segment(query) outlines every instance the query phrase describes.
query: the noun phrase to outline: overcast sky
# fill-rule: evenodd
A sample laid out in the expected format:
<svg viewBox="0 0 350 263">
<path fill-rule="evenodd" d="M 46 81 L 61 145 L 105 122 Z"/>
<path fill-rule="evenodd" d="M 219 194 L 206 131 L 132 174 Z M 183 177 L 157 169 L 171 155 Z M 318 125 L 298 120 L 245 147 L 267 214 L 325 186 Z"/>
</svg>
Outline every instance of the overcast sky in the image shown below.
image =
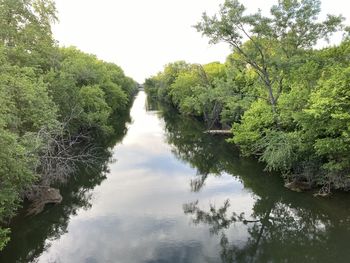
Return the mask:
<svg viewBox="0 0 350 263">
<path fill-rule="evenodd" d="M 122 67 L 126 74 L 142 84 L 144 79 L 161 71 L 164 65 L 170 62 L 181 60 L 194 63 L 206 63 L 214 61 L 219 61 L 223 62 L 230 51 L 229 47 L 223 44 L 215 45 L 209 45 L 207 40 L 191 26 L 200 21 L 202 12 L 206 11 L 210 14 L 214 14 L 222 0 L 56 0 L 58 15 L 60 22 L 54 25 L 53 29 L 54 35 L 62 47 L 73 45 L 86 52 L 95 54 L 101 59 L 115 63 Z M 346 24 L 350 24 L 350 1 L 344 0 L 322 0 L 322 7 L 323 13 L 341 14 L 347 18 Z M 265 11 L 276 1 L 272 0 L 240 0 L 252 12 L 259 8 Z"/>
</svg>

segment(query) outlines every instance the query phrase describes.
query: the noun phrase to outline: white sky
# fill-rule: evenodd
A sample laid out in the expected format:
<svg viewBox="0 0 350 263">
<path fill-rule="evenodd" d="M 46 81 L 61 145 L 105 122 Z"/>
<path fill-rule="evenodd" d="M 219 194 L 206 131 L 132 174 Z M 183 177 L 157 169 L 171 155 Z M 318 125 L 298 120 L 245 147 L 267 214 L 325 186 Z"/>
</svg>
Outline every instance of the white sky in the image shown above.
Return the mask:
<svg viewBox="0 0 350 263">
<path fill-rule="evenodd" d="M 142 84 L 144 79 L 161 71 L 164 65 L 170 62 L 181 60 L 194 63 L 206 63 L 214 61 L 219 61 L 223 62 L 230 51 L 228 46 L 224 44 L 214 45 L 209 45 L 207 40 L 191 26 L 200 21 L 202 12 L 206 11 L 210 14 L 214 14 L 223 0 L 56 0 L 58 15 L 60 22 L 53 26 L 54 36 L 62 46 L 75 46 L 83 51 L 97 55 L 101 59 L 119 64 L 128 76 Z M 350 0 L 322 0 L 322 13 L 341 14 L 347 18 L 346 23 L 350 24 Z M 267 10 L 278 1 L 270 0 L 240 0 L 252 12 L 259 8 Z"/>
</svg>

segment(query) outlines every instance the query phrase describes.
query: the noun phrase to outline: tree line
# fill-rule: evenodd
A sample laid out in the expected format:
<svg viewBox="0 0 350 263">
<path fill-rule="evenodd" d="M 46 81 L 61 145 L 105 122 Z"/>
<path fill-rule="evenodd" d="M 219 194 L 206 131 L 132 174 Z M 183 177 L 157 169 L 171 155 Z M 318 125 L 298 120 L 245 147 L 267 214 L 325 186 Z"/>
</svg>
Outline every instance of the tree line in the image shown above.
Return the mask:
<svg viewBox="0 0 350 263">
<path fill-rule="evenodd" d="M 86 165 L 92 165 L 96 159 L 95 142 L 106 144 L 114 132 L 115 125 L 124 125 L 125 116 L 137 87 L 136 82 L 126 76 L 119 66 L 99 60 L 96 56 L 85 53 L 74 47 L 60 48 L 52 36 L 51 25 L 57 21 L 57 14 L 54 2 L 50 0 L 0 0 L 0 160 L 0 240 L 0 251 L 8 240 L 9 229 L 5 225 L 14 215 L 24 198 L 32 198 L 43 187 L 66 181 L 75 170 L 77 164 L 82 162 Z"/>
<path fill-rule="evenodd" d="M 228 55 L 225 63 L 215 62 L 203 65 L 179 61 L 166 65 L 163 71 L 147 79 L 144 84 L 146 92 L 152 97 L 175 106 L 180 113 L 198 118 L 205 122 L 208 129 L 214 128 L 231 129 L 232 137 L 227 140 L 237 145 L 244 156 L 256 156 L 266 164 L 266 169 L 280 172 L 287 181 L 300 182 L 320 188 L 320 194 L 329 194 L 332 189 L 349 190 L 350 183 L 350 50 L 349 27 L 344 26 L 343 16 L 328 15 L 323 21 L 319 17 L 321 9 L 321 1 L 309 0 L 281 0 L 271 8 L 269 16 L 264 16 L 261 11 L 248 15 L 246 9 L 238 0 L 227 0 L 221 5 L 217 14 L 211 17 L 204 13 L 202 19 L 195 27 L 200 32 L 209 39 L 211 43 L 226 42 L 232 47 L 232 53 Z M 340 44 L 323 48 L 314 48 L 321 41 L 328 41 L 335 32 L 343 32 L 343 39 Z"/>
<path fill-rule="evenodd" d="M 346 221 L 349 217 L 348 200 L 345 193 L 336 195 L 321 201 L 311 195 L 301 195 L 284 188 L 280 177 L 262 172 L 263 163 L 258 163 L 252 158 L 240 158 L 238 149 L 218 136 L 213 136 L 202 131 L 206 128 L 204 122 L 189 116 L 181 115 L 172 107 L 158 103 L 161 116 L 165 121 L 166 140 L 171 145 L 172 151 L 178 159 L 188 164 L 196 170 L 189 183 L 189 189 L 193 192 L 202 192 L 207 190 L 213 178 L 229 174 L 236 178 L 255 198 L 250 212 L 243 212 L 235 197 L 229 197 L 224 200 L 217 200 L 209 201 L 196 198 L 183 204 L 183 211 L 191 220 L 191 226 L 209 226 L 209 234 L 218 236 L 217 247 L 222 262 L 279 262 L 290 261 L 309 262 L 311 257 L 314 262 L 336 262 L 346 258 L 345 246 L 349 233 Z M 248 238 L 237 241 L 237 233 L 243 229 L 247 232 Z M 338 253 L 329 253 L 323 247 L 330 247 Z"/>
</svg>

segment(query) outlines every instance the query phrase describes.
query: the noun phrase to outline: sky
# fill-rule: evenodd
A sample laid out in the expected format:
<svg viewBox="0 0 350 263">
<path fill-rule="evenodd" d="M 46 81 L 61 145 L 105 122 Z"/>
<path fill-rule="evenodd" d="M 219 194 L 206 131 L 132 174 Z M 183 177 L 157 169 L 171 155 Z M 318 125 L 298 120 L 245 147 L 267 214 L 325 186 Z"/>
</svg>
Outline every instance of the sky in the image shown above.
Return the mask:
<svg viewBox="0 0 350 263">
<path fill-rule="evenodd" d="M 203 37 L 192 26 L 201 20 L 201 14 L 205 11 L 209 14 L 213 14 L 217 11 L 219 6 L 224 0 L 55 0 L 58 12 L 59 22 L 53 25 L 53 33 L 60 46 L 75 46 L 85 52 L 94 54 L 99 58 L 106 61 L 115 63 L 123 69 L 126 75 L 141 83 L 147 78 L 162 70 L 165 65 L 171 62 L 182 60 L 192 63 L 207 63 L 215 61 L 224 62 L 230 51 L 229 45 L 224 44 L 210 45 L 208 39 Z M 346 23 L 350 25 L 350 1 L 344 0 L 322 0 L 322 17 L 327 13 L 336 14 L 342 14 L 346 19 Z M 278 0 L 240 0 L 248 8 L 248 12 L 254 12 L 259 8 L 266 12 Z M 332 42 L 338 42 L 340 37 L 336 36 Z"/>
</svg>

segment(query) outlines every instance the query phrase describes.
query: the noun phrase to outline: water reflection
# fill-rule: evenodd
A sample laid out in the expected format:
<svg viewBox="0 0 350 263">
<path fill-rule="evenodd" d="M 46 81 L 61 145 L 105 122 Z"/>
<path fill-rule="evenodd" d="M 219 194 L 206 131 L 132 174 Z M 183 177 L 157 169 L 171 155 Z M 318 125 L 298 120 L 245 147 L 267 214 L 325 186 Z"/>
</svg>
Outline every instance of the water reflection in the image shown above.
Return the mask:
<svg viewBox="0 0 350 263">
<path fill-rule="evenodd" d="M 119 115 L 118 125 L 114 125 L 114 134 L 107 143 L 101 141 L 95 148 L 99 150 L 96 153 L 99 157 L 94 167 L 88 169 L 81 167 L 80 171 L 69 180 L 67 184 L 60 186 L 60 190 L 63 200 L 61 204 L 49 206 L 41 213 L 35 216 L 27 216 L 26 209 L 29 205 L 24 203 L 24 208 L 20 211 L 18 216 L 13 220 L 10 226 L 11 230 L 11 240 L 5 249 L 0 254 L 0 262 L 32 262 L 51 246 L 47 240 L 56 240 L 66 233 L 71 217 L 77 214 L 77 211 L 81 209 L 87 210 L 91 208 L 92 204 L 92 189 L 99 185 L 106 179 L 106 175 L 109 171 L 109 164 L 114 161 L 112 157 L 112 152 L 108 145 L 114 145 L 120 141 L 126 135 L 126 124 L 130 119 L 129 114 Z"/>
<path fill-rule="evenodd" d="M 341 219 L 323 214 L 321 210 L 298 207 L 293 207 L 289 204 L 278 201 L 265 203 L 258 201 L 254 206 L 253 213 L 247 216 L 243 213 L 238 215 L 237 212 L 229 212 L 230 204 L 228 199 L 222 206 L 217 208 L 212 204 L 208 210 L 200 208 L 198 202 L 190 203 L 184 205 L 184 212 L 192 217 L 193 223 L 198 224 L 209 224 L 211 233 L 220 235 L 220 255 L 223 262 L 349 262 L 349 257 L 347 250 L 347 246 L 349 239 L 349 217 L 348 215 Z M 246 228 L 249 235 L 246 240 L 239 242 L 235 239 L 234 231 L 227 231 L 232 227 Z"/>
<path fill-rule="evenodd" d="M 220 203 L 216 202 L 208 205 L 200 200 L 183 204 L 183 212 L 190 217 L 194 225 L 208 225 L 210 234 L 219 236 L 220 257 L 222 262 L 349 262 L 350 258 L 347 247 L 350 240 L 350 209 L 348 203 L 349 197 L 342 193 L 338 193 L 329 200 L 317 199 L 310 194 L 293 193 L 283 188 L 282 183 L 278 176 L 265 174 L 255 165 L 250 166 L 251 160 L 239 159 L 236 149 L 224 142 L 223 138 L 208 136 L 202 132 L 204 127 L 192 119 L 181 118 L 172 111 L 166 110 L 163 114 L 166 124 L 168 142 L 173 145 L 173 151 L 179 159 L 189 163 L 197 170 L 197 176 L 190 181 L 192 191 L 198 192 L 203 189 L 208 178 L 225 174 L 230 174 L 239 178 L 246 189 L 251 191 L 254 201 L 252 209 L 243 209 L 237 205 L 237 200 L 226 199 Z"/>
<path fill-rule="evenodd" d="M 66 263 L 95 262 L 146 263 L 261 262 L 348 262 L 350 257 L 346 251 L 349 240 L 349 197 L 340 193 L 328 200 L 318 200 L 307 194 L 293 193 L 283 188 L 280 177 L 265 173 L 262 166 L 254 160 L 241 158 L 237 150 L 218 136 L 212 136 L 202 133 L 205 127 L 192 119 L 181 117 L 167 107 L 158 111 L 157 103 L 148 103 L 145 108 L 145 93 L 139 92 L 131 111 L 132 121 L 128 126 L 128 132 L 119 145 L 112 150 L 113 157 L 117 162 L 101 165 L 96 173 L 83 173 L 63 189 L 64 203 L 46 210 L 43 214 L 30 218 L 19 217 L 13 224 L 13 239 L 4 254 L 0 255 L 0 262 L 62 262 Z"/>
</svg>

